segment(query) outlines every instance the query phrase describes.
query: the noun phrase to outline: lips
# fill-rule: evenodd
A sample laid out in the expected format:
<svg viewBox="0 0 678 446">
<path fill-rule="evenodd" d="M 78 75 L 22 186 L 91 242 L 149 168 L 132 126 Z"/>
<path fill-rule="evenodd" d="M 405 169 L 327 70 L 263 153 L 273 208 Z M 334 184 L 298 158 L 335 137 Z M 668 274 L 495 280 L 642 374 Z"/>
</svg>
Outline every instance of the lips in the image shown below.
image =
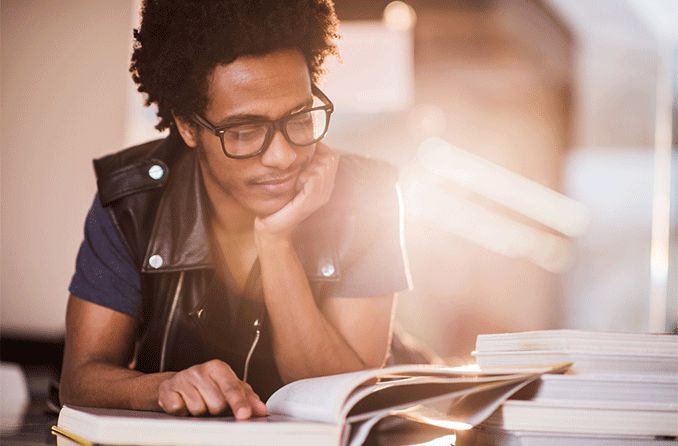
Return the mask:
<svg viewBox="0 0 678 446">
<path fill-rule="evenodd" d="M 298 172 L 294 172 L 294 173 L 278 177 L 262 179 L 263 180 L 256 180 L 251 183 L 256 188 L 267 191 L 269 193 L 277 195 L 286 193 L 294 189 L 298 176 Z"/>
</svg>

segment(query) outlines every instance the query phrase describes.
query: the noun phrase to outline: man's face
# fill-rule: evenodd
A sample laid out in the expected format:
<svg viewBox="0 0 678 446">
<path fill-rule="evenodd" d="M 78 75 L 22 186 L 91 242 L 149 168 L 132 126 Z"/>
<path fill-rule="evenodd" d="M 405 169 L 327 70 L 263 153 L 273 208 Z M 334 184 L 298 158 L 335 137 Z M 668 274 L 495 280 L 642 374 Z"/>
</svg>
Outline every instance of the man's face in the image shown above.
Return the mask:
<svg viewBox="0 0 678 446">
<path fill-rule="evenodd" d="M 295 50 L 282 50 L 267 55 L 242 57 L 227 65 L 218 65 L 208 78 L 208 104 L 203 116 L 217 127 L 245 119 L 276 119 L 312 105 L 311 84 L 308 67 L 302 54 Z M 218 206 L 230 197 L 248 212 L 260 216 L 272 214 L 281 208 L 295 196 L 297 179 L 300 172 L 311 160 L 315 151 L 315 145 L 303 146 L 293 146 L 277 130 L 265 152 L 255 157 L 246 159 L 232 159 L 224 156 L 219 138 L 204 129 L 198 129 L 196 134 L 197 146 L 204 181 L 213 205 Z"/>
</svg>

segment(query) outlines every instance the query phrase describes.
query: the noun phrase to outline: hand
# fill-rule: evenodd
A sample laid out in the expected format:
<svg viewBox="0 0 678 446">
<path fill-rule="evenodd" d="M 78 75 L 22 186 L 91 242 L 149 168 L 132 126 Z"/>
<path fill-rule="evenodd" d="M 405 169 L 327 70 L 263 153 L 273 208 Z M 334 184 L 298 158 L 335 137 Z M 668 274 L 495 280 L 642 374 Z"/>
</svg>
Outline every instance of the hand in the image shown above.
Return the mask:
<svg viewBox="0 0 678 446">
<path fill-rule="evenodd" d="M 329 201 L 334 185 L 335 178 L 339 157 L 337 153 L 321 142 L 316 144 L 316 150 L 310 164 L 300 173 L 297 183 L 297 195 L 288 203 L 278 211 L 266 217 L 255 219 L 255 234 L 259 240 L 263 238 L 278 238 L 289 239 L 296 226 Z"/>
<path fill-rule="evenodd" d="M 165 412 L 175 415 L 191 415 L 196 416 L 208 414 L 214 415 L 223 414 L 229 406 L 237 419 L 246 419 L 252 416 L 265 416 L 267 412 L 265 405 L 253 391 L 250 385 L 240 380 L 227 364 L 219 360 L 211 360 L 176 373 L 173 377 L 162 382 L 159 387 L 158 404 Z"/>
</svg>

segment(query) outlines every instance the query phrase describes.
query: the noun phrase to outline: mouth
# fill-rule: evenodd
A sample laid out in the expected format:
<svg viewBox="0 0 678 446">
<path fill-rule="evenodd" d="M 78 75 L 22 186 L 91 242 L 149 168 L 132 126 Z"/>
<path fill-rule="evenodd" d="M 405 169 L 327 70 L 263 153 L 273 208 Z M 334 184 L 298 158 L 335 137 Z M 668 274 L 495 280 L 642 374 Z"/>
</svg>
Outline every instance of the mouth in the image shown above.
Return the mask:
<svg viewBox="0 0 678 446">
<path fill-rule="evenodd" d="M 298 177 L 299 171 L 296 171 L 289 174 L 252 181 L 251 185 L 261 190 L 267 191 L 269 194 L 278 195 L 286 193 L 294 189 Z"/>
</svg>

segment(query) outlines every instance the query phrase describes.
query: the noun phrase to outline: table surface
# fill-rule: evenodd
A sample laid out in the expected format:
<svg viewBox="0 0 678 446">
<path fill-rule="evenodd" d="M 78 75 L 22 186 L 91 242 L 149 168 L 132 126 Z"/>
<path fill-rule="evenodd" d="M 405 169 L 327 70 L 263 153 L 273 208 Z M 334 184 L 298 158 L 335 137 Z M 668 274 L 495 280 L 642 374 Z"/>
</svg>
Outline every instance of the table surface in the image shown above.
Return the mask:
<svg viewBox="0 0 678 446">
<path fill-rule="evenodd" d="M 56 440 L 51 433 L 51 426 L 56 424 L 57 420 L 57 415 L 52 413 L 48 413 L 46 405 L 44 401 L 33 401 L 29 406 L 21 419 L 15 424 L 4 426 L 0 432 L 0 443 L 4 446 L 31 446 L 56 445 Z"/>
<path fill-rule="evenodd" d="M 51 427 L 57 423 L 57 415 L 48 411 L 44 400 L 32 401 L 19 422 L 12 425 L 10 430 L 6 425 L 0 433 L 0 445 L 5 446 L 57 446 L 57 439 L 51 432 Z M 402 430 L 385 433 L 370 437 L 364 445 L 373 446 L 390 445 L 389 446 L 421 444 L 441 437 L 450 438 L 450 431 L 420 429 L 413 429 L 409 430 Z M 454 446 L 453 440 L 449 443 L 434 442 L 436 446 L 450 445 Z M 59 446 L 65 445 L 63 441 L 59 441 Z"/>
</svg>

